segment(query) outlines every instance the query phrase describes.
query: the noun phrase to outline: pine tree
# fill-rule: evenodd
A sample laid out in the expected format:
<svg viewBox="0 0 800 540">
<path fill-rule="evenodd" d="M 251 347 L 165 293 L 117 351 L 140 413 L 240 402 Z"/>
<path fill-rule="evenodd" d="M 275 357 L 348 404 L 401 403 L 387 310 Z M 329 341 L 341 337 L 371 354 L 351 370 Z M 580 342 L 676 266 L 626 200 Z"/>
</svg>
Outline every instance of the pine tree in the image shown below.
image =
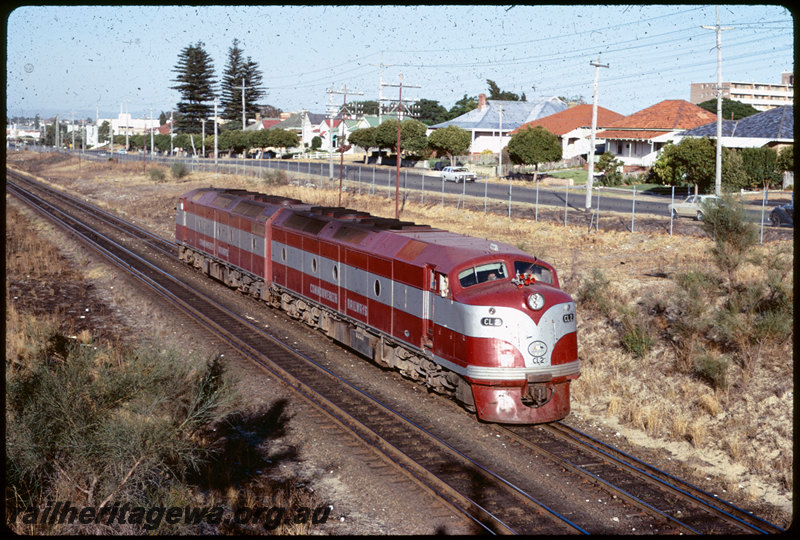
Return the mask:
<svg viewBox="0 0 800 540">
<path fill-rule="evenodd" d="M 222 117 L 234 121 L 241 119 L 242 115 L 242 86 L 244 81 L 245 90 L 244 97 L 245 112 L 253 115 L 257 109 L 257 102 L 264 94 L 262 87 L 262 75 L 257 63 L 249 57 L 244 59 L 242 50 L 239 46 L 239 39 L 234 39 L 232 46 L 228 52 L 228 58 L 221 82 L 221 97 Z"/>
<path fill-rule="evenodd" d="M 196 44 L 185 47 L 179 55 L 178 62 L 173 70 L 177 75 L 173 81 L 178 84 L 170 88 L 180 91 L 181 99 L 177 105 L 178 115 L 181 120 L 176 123 L 176 130 L 183 132 L 201 132 L 201 121 L 211 116 L 213 112 L 213 103 L 215 96 L 214 88 L 217 82 L 214 76 L 214 64 L 210 57 L 204 49 L 205 44 L 199 40 Z"/>
</svg>

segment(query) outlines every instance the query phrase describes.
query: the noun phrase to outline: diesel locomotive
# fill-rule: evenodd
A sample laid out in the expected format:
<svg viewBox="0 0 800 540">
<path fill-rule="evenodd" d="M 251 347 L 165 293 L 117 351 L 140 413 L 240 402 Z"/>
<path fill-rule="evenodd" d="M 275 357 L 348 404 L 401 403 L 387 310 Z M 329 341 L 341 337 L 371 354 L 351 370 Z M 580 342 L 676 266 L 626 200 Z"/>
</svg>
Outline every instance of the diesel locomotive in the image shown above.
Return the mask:
<svg viewBox="0 0 800 540">
<path fill-rule="evenodd" d="M 581 374 L 577 350 L 575 303 L 560 287 L 556 271 L 550 264 L 507 244 L 338 207 L 311 206 L 298 200 L 236 189 L 202 188 L 187 192 L 178 199 L 175 230 L 179 258 L 217 280 L 280 309 L 384 367 L 391 368 L 441 394 L 452 397 L 483 421 L 502 423 L 544 423 L 564 418 L 570 411 L 570 383 Z"/>
</svg>

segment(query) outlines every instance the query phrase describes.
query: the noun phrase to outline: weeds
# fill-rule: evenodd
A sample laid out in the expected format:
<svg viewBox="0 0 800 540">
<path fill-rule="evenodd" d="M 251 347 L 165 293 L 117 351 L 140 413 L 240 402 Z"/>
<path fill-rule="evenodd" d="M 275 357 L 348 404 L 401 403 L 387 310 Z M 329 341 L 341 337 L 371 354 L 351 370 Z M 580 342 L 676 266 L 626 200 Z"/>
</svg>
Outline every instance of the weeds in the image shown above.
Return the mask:
<svg viewBox="0 0 800 540">
<path fill-rule="evenodd" d="M 183 162 L 176 162 L 171 165 L 170 169 L 171 173 L 173 179 L 178 180 L 183 179 L 189 175 L 189 170 Z"/>
<path fill-rule="evenodd" d="M 223 380 L 223 371 L 217 359 L 210 360 L 203 369 L 182 368 L 174 353 L 163 354 L 144 349 L 127 352 L 121 362 L 112 361 L 115 355 L 93 347 L 79 347 L 56 331 L 47 336 L 45 347 L 31 351 L 24 370 L 6 363 L 6 484 L 16 500 L 5 503 L 29 508 L 50 500 L 70 500 L 74 505 L 102 506 L 112 500 L 121 499 L 147 507 L 160 506 L 165 492 L 184 492 L 183 497 L 189 497 L 189 487 L 183 483 L 187 473 L 198 468 L 212 454 L 212 449 L 195 436 L 198 430 L 224 413 L 231 399 L 231 392 Z"/>
<path fill-rule="evenodd" d="M 159 167 L 155 167 L 148 170 L 148 176 L 151 181 L 155 183 L 163 183 L 166 179 L 166 173 L 164 169 Z"/>
</svg>

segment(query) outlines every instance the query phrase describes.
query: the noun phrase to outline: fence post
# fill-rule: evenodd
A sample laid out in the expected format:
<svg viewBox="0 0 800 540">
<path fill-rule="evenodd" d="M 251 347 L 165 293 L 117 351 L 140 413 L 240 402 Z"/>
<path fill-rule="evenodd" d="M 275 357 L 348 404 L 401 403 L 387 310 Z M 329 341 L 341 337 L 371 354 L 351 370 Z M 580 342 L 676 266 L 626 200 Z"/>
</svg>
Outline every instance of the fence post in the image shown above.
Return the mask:
<svg viewBox="0 0 800 540">
<path fill-rule="evenodd" d="M 767 190 L 763 189 L 762 194 L 762 206 L 761 215 L 760 238 L 760 243 L 763 244 L 764 222 L 765 207 L 766 199 L 766 191 Z"/>
<path fill-rule="evenodd" d="M 511 216 L 512 192 L 513 185 L 513 181 L 510 177 L 509 180 L 509 187 L 508 194 L 509 192 L 508 209 L 508 217 L 510 220 Z"/>
<path fill-rule="evenodd" d="M 488 213 L 487 212 L 487 207 L 488 187 L 488 178 L 487 176 L 484 180 L 485 189 L 484 198 L 484 214 Z"/>
<path fill-rule="evenodd" d="M 567 225 L 567 221 L 568 201 L 568 192 L 569 194 L 568 186 L 569 188 L 568 183 L 565 182 L 565 203 L 564 220 L 564 224 L 565 228 Z"/>
<path fill-rule="evenodd" d="M 634 185 L 633 195 L 632 202 L 632 208 L 631 229 L 632 234 L 634 231 L 635 206 L 636 194 L 636 186 Z"/>
<path fill-rule="evenodd" d="M 421 192 L 422 190 L 421 197 L 421 202 L 420 204 L 424 206 L 424 186 L 425 174 L 423 171 L 421 182 Z"/>
<path fill-rule="evenodd" d="M 675 207 L 674 206 L 674 199 L 675 187 L 673 184 L 671 192 L 671 204 L 669 212 L 670 216 L 670 236 L 672 236 L 673 232 L 673 212 L 671 208 Z"/>
<path fill-rule="evenodd" d="M 538 209 L 539 189 L 539 181 L 537 178 L 536 186 L 536 190 L 535 209 L 535 221 L 538 221 Z"/>
<path fill-rule="evenodd" d="M 600 204 L 601 188 L 599 185 L 597 188 L 597 205 L 596 216 L 595 227 L 596 231 L 599 231 L 599 224 L 600 208 Z"/>
</svg>

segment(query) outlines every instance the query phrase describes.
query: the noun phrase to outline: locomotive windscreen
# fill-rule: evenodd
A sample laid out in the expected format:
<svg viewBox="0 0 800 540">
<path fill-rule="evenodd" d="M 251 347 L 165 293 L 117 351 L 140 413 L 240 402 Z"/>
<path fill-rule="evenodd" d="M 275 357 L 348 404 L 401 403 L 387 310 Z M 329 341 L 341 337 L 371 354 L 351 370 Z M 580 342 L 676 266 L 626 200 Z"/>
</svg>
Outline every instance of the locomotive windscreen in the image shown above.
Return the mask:
<svg viewBox="0 0 800 540">
<path fill-rule="evenodd" d="M 521 275 L 528 274 L 532 275 L 536 281 L 548 284 L 553 284 L 553 276 L 552 271 L 538 264 L 527 261 L 515 261 L 514 265 L 515 269 L 515 274 Z"/>
</svg>

